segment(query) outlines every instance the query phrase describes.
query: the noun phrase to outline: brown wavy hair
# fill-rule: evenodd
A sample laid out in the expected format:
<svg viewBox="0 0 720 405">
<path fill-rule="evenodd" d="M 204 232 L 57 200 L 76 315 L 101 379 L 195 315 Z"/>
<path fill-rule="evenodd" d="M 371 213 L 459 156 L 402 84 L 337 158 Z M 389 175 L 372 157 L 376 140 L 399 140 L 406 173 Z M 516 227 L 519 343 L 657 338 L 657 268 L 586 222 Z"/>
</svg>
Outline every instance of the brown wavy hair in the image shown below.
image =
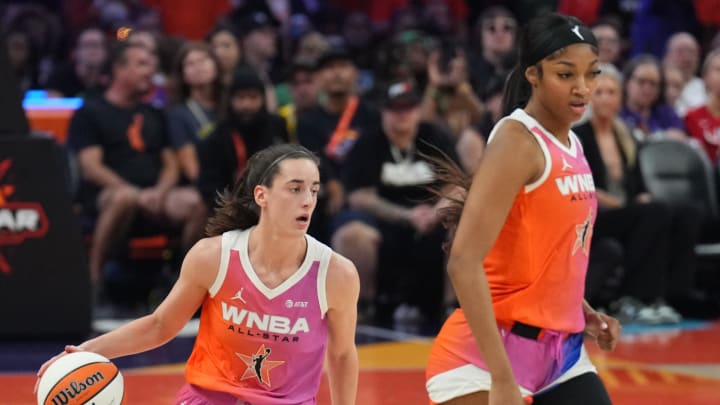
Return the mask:
<svg viewBox="0 0 720 405">
<path fill-rule="evenodd" d="M 257 224 L 260 216 L 260 208 L 254 200 L 254 188 L 258 185 L 272 186 L 273 181 L 279 171 L 279 166 L 282 161 L 289 159 L 307 159 L 319 166 L 319 158 L 303 146 L 292 144 L 280 144 L 271 146 L 256 153 L 249 159 L 243 172 L 232 189 L 225 189 L 222 193 L 218 193 L 217 203 L 218 205 L 213 216 L 209 219 L 206 228 L 206 235 L 211 236 L 216 236 L 228 231 L 238 229 L 247 229 Z"/>
</svg>

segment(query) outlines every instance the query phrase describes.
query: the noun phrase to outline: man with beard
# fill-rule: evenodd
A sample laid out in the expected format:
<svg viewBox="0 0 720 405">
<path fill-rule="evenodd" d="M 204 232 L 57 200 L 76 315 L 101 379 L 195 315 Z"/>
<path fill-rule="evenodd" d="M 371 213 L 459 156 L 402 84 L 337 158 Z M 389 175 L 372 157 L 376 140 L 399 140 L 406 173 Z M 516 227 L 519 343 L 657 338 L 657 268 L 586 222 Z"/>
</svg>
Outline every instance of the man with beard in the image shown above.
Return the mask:
<svg viewBox="0 0 720 405">
<path fill-rule="evenodd" d="M 356 141 L 366 133 L 374 131 L 379 126 L 380 118 L 378 111 L 365 102 L 359 99 L 357 87 L 358 70 L 349 53 L 343 49 L 332 49 L 323 55 L 317 62 L 317 77 L 320 88 L 318 104 L 298 116 L 296 135 L 300 144 L 322 157 L 321 180 L 323 184 L 323 191 L 318 200 L 318 206 L 313 215 L 309 233 L 320 240 L 327 241 L 331 219 L 345 206 L 345 193 L 339 179 L 344 160 Z"/>
<path fill-rule="evenodd" d="M 68 144 L 77 155 L 83 179 L 78 198 L 83 205 L 84 215 L 96 218 L 89 258 L 91 281 L 98 287 L 102 286 L 102 267 L 110 248 L 124 239 L 137 217 L 162 225 L 168 223 L 182 228 L 183 247 L 189 249 L 201 236 L 206 218 L 205 210 L 198 191 L 191 187 L 178 187 L 179 167 L 171 147 L 163 112 L 141 101 L 151 87 L 151 79 L 155 70 L 154 56 L 143 45 L 120 43 L 111 58 L 112 80 L 104 94 L 88 98 L 82 107 L 76 111 L 70 123 Z"/>
<path fill-rule="evenodd" d="M 237 70 L 229 90 L 228 108 L 223 119 L 213 133 L 198 145 L 200 172 L 198 186 L 205 202 L 208 207 L 214 207 L 217 194 L 226 188 L 231 188 L 244 169 L 248 160 L 254 153 L 271 145 L 288 142 L 288 134 L 285 121 L 282 117 L 266 110 L 265 87 L 259 75 L 250 67 L 244 67 Z"/>
</svg>

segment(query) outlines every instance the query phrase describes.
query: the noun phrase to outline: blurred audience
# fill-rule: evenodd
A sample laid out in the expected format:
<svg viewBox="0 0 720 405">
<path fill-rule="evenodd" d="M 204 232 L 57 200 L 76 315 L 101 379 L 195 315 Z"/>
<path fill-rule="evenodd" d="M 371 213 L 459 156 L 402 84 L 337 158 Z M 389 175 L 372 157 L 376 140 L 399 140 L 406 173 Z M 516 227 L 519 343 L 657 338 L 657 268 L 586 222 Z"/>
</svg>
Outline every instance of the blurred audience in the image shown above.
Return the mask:
<svg viewBox="0 0 720 405">
<path fill-rule="evenodd" d="M 198 182 L 198 186 L 205 202 L 208 207 L 214 207 L 217 192 L 233 186 L 235 181 L 244 169 L 248 159 L 257 151 L 274 144 L 289 142 L 284 118 L 267 111 L 265 97 L 266 93 L 264 83 L 254 70 L 248 67 L 237 69 L 229 90 L 228 105 L 223 118 L 210 136 L 200 142 L 198 146 L 201 166 Z"/>
<path fill-rule="evenodd" d="M 239 36 L 235 29 L 231 25 L 222 23 L 217 25 L 211 30 L 206 39 L 212 48 L 215 55 L 219 62 L 222 85 L 229 86 L 232 82 L 235 70 L 243 62 L 243 56 L 242 47 Z"/>
<path fill-rule="evenodd" d="M 623 72 L 624 81 L 624 105 L 619 115 L 630 128 L 634 137 L 641 141 L 651 137 L 664 137 L 678 139 L 686 139 L 683 121 L 677 115 L 672 106 L 665 103 L 665 81 L 662 67 L 659 62 L 653 55 L 638 55 L 625 64 Z"/>
<path fill-rule="evenodd" d="M 321 180 L 323 187 L 311 224 L 311 232 L 326 241 L 330 219 L 345 205 L 345 193 L 340 180 L 341 168 L 347 155 L 358 139 L 376 128 L 380 120 L 376 109 L 359 98 L 357 90 L 358 71 L 350 55 L 346 50 L 339 48 L 330 50 L 318 60 L 316 77 L 318 81 L 320 92 L 317 105 L 299 115 L 297 125 L 297 138 L 301 144 L 320 156 L 323 163 L 321 167 Z"/>
<path fill-rule="evenodd" d="M 690 34 L 686 32 L 681 32 L 673 35 L 669 38 L 665 55 L 663 60 L 663 64 L 677 67 L 681 72 L 684 85 L 677 101 L 673 105 L 677 113 L 680 117 L 684 117 L 688 110 L 692 109 L 701 105 L 705 102 L 706 96 L 705 88 L 702 79 L 697 76 L 701 58 L 700 46 L 695 38 Z"/>
<path fill-rule="evenodd" d="M 200 169 L 196 147 L 214 131 L 219 114 L 224 91 L 220 75 L 220 65 L 210 46 L 202 42 L 189 42 L 180 50 L 172 76 L 173 94 L 173 104 L 168 107 L 167 112 L 169 133 L 172 145 L 176 152 L 181 172 L 185 179 L 194 184 L 198 179 Z"/>
<path fill-rule="evenodd" d="M 637 322 L 649 324 L 680 322 L 681 315 L 667 303 L 690 296 L 695 289 L 694 280 L 696 265 L 694 247 L 700 236 L 702 218 L 699 212 L 691 206 L 671 207 L 663 203 L 655 202 L 645 188 L 638 161 L 638 146 L 629 129 L 618 117 L 621 104 L 621 78 L 619 72 L 610 65 L 604 65 L 595 91 L 592 97 L 592 114 L 589 121 L 574 129 L 582 142 L 584 151 L 592 171 L 598 200 L 598 212 L 593 234 L 594 238 L 614 238 L 622 244 L 624 259 L 624 276 L 620 288 L 621 298 L 609 306 L 624 323 Z"/>
<path fill-rule="evenodd" d="M 684 120 L 690 136 L 695 139 L 702 145 L 714 167 L 717 167 L 718 161 L 718 155 L 720 144 L 720 48 L 710 52 L 705 59 L 702 70 L 702 74 L 707 92 L 707 99 L 705 104 L 689 112 Z"/>
<path fill-rule="evenodd" d="M 333 248 L 353 261 L 358 269 L 362 284 L 360 304 L 363 316 L 370 317 L 376 305 L 382 306 L 377 313 L 380 317 L 394 313 L 395 321 L 404 321 L 424 315 L 428 319 L 438 319 L 443 297 L 443 253 L 441 247 L 446 233 L 439 224 L 436 208 L 429 202 L 432 196 L 428 188 L 434 184 L 435 178 L 429 158 L 444 159 L 446 155 L 457 162 L 450 135 L 431 124 L 421 122 L 420 95 L 410 82 L 398 82 L 388 86 L 382 109 L 382 126 L 378 130 L 364 134 L 349 153 L 342 171 L 343 182 L 348 194 L 349 210 L 343 211 L 335 220 L 332 241 Z M 402 255 L 397 252 L 413 252 Z"/>
<path fill-rule="evenodd" d="M 91 27 L 80 31 L 75 46 L 70 56 L 70 60 L 56 68 L 49 77 L 46 87 L 49 97 L 82 97 L 93 92 L 102 92 L 107 85 L 108 78 L 104 68 L 107 61 L 107 51 L 108 45 L 104 34 L 98 27 Z"/>
<path fill-rule="evenodd" d="M 99 288 L 102 281 L 102 267 L 110 249 L 125 240 L 128 231 L 136 217 L 164 224 L 169 223 L 182 228 L 183 247 L 187 249 L 201 237 L 205 219 L 205 210 L 199 195 L 194 188 L 178 187 L 179 172 L 176 158 L 171 149 L 164 116 L 162 112 L 143 102 L 143 97 L 151 90 L 155 64 L 154 57 L 146 47 L 129 43 L 120 43 L 111 58 L 112 78 L 108 88 L 102 96 L 87 99 L 82 107 L 76 111 L 71 121 L 69 131 L 69 145 L 76 151 L 84 182 L 80 196 L 84 206 L 84 215 L 97 216 L 93 233 L 89 260 L 90 276 L 94 285 Z"/>
</svg>

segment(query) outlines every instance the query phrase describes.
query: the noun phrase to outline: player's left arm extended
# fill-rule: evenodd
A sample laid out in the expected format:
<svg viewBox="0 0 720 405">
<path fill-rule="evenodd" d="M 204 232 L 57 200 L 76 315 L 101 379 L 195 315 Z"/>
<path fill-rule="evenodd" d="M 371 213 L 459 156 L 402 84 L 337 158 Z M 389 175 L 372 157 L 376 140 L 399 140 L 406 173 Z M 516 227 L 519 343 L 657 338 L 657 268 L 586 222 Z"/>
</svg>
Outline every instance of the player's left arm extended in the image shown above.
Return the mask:
<svg viewBox="0 0 720 405">
<path fill-rule="evenodd" d="M 359 292 L 359 278 L 354 265 L 348 260 L 334 253 L 331 260 L 326 282 L 328 307 L 327 315 L 328 333 L 327 360 L 330 391 L 333 405 L 351 405 L 356 403 L 358 379 L 358 362 L 357 349 L 355 343 L 355 334 L 357 318 L 357 303 Z"/>
</svg>

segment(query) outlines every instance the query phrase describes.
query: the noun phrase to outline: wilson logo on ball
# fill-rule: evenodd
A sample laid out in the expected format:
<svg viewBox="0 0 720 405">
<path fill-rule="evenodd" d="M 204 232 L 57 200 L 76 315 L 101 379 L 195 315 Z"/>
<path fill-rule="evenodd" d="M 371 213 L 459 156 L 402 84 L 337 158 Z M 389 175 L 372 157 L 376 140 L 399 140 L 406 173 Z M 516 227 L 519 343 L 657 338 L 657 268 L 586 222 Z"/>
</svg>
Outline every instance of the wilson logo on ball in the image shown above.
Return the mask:
<svg viewBox="0 0 720 405">
<path fill-rule="evenodd" d="M 112 380 L 118 372 L 117 368 L 111 363 L 96 363 L 93 368 L 93 373 L 89 375 L 78 375 L 77 372 L 69 374 L 52 388 L 47 398 L 51 400 L 53 405 L 66 405 L 70 403 L 81 403 L 82 400 L 92 398 L 107 385 L 100 383 L 107 380 Z"/>
</svg>

